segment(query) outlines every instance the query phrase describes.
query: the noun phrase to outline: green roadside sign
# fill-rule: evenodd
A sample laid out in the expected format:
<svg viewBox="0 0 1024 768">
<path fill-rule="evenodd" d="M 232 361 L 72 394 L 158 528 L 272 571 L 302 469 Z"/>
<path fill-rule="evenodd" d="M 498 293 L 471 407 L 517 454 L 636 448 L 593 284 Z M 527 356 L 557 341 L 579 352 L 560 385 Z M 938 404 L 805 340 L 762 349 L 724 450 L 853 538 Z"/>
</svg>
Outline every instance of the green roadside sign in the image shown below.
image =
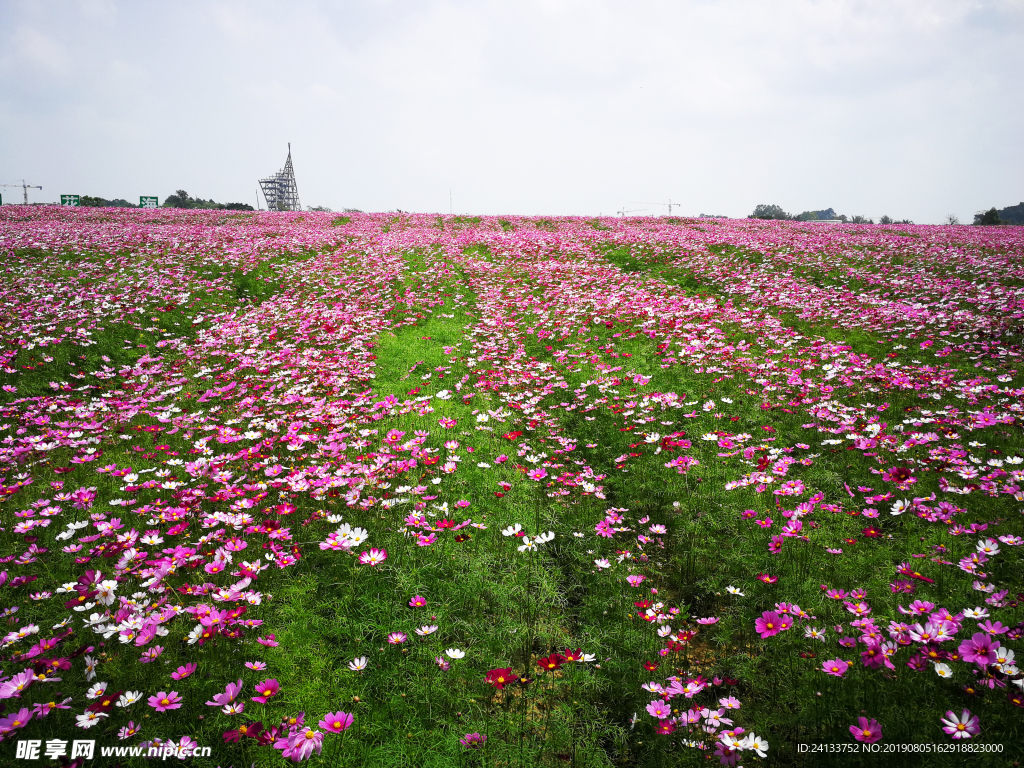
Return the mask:
<svg viewBox="0 0 1024 768">
<path fill-rule="evenodd" d="M 61 194 L 60 197 L 60 205 L 65 206 L 80 206 L 80 195 L 69 195 Z"/>
<path fill-rule="evenodd" d="M 158 197 L 154 196 L 140 196 L 140 204 L 139 204 L 141 208 L 158 208 Z"/>
</svg>

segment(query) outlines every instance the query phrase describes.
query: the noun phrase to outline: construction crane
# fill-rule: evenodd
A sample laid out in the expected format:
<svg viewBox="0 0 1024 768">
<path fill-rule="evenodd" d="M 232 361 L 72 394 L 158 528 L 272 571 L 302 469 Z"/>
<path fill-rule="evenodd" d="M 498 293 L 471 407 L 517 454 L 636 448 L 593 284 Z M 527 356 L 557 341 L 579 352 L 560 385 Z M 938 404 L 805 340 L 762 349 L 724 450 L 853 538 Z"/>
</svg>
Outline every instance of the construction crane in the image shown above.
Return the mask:
<svg viewBox="0 0 1024 768">
<path fill-rule="evenodd" d="M 0 184 L 3 187 L 21 187 L 23 190 L 23 204 L 28 205 L 28 198 L 27 191 L 29 188 L 42 189 L 42 187 L 40 186 L 27 185 L 23 179 L 20 184 L 16 184 L 12 183 L 8 184 Z"/>
<path fill-rule="evenodd" d="M 672 203 L 670 198 L 668 203 L 660 202 L 662 203 L 652 203 L 636 201 L 630 201 L 629 205 L 630 204 L 657 205 L 667 205 L 668 211 L 669 216 L 672 216 L 672 207 L 681 207 L 682 204 Z"/>
<path fill-rule="evenodd" d="M 645 209 L 639 209 L 627 210 L 623 209 L 616 212 L 621 217 L 631 213 L 643 211 Z"/>
</svg>

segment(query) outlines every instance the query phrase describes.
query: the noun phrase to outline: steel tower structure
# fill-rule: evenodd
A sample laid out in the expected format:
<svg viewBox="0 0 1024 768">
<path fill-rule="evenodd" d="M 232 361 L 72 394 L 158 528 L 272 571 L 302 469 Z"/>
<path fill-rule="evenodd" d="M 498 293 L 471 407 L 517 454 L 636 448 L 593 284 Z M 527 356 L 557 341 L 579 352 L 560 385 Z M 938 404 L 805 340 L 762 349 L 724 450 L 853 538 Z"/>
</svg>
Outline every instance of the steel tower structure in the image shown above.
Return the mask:
<svg viewBox="0 0 1024 768">
<path fill-rule="evenodd" d="M 284 168 L 272 176 L 258 181 L 262 190 L 268 206 L 268 210 L 285 211 L 302 211 L 294 173 L 289 142 L 288 147 L 288 155 Z"/>
</svg>

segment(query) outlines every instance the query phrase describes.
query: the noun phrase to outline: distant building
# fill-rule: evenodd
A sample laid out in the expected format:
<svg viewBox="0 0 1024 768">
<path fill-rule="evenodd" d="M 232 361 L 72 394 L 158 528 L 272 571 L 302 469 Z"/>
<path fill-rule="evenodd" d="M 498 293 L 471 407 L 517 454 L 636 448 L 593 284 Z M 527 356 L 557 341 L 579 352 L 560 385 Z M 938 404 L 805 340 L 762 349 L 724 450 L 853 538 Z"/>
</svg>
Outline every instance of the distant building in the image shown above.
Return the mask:
<svg viewBox="0 0 1024 768">
<path fill-rule="evenodd" d="M 291 158 L 289 142 L 287 160 L 282 170 L 270 177 L 260 180 L 259 183 L 267 203 L 268 210 L 281 211 L 302 211 Z"/>
</svg>

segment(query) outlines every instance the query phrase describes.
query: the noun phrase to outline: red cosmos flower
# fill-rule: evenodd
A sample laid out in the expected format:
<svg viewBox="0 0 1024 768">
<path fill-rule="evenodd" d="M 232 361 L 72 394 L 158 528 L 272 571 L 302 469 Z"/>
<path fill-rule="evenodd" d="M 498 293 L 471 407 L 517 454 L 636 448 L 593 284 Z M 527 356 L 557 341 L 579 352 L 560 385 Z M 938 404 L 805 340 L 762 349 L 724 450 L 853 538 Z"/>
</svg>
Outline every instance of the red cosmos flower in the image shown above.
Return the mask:
<svg viewBox="0 0 1024 768">
<path fill-rule="evenodd" d="M 645 661 L 643 664 L 644 669 L 651 672 L 655 671 L 659 666 L 658 662 L 649 661 Z"/>
<path fill-rule="evenodd" d="M 882 531 L 874 526 L 870 526 L 863 529 L 862 533 L 865 537 L 872 538 L 877 538 L 882 535 Z"/>
<path fill-rule="evenodd" d="M 518 681 L 518 676 L 512 674 L 511 668 L 496 668 L 487 672 L 485 680 L 499 690 L 503 689 L 505 685 L 511 684 Z"/>
<path fill-rule="evenodd" d="M 119 696 L 123 693 L 122 689 L 115 692 L 105 692 L 94 704 L 87 706 L 87 711 L 107 713 L 112 709 Z"/>
<path fill-rule="evenodd" d="M 503 435 L 504 438 L 513 441 L 517 439 L 522 436 L 522 431 L 513 431 Z"/>
<path fill-rule="evenodd" d="M 261 722 L 247 723 L 242 725 L 237 729 L 228 731 L 223 734 L 224 742 L 238 742 L 241 737 L 258 737 L 263 727 Z"/>
<path fill-rule="evenodd" d="M 575 649 L 567 648 L 564 653 L 564 660 L 568 662 L 569 661 L 577 662 L 582 660 L 583 656 L 582 649 Z"/>
<path fill-rule="evenodd" d="M 770 575 L 766 573 L 760 573 L 755 577 L 759 580 L 767 584 L 773 584 L 778 581 L 778 577 Z"/>
<path fill-rule="evenodd" d="M 543 669 L 551 671 L 559 669 L 566 660 L 565 657 L 557 653 L 553 653 L 548 657 L 538 659 L 537 664 Z"/>
</svg>

